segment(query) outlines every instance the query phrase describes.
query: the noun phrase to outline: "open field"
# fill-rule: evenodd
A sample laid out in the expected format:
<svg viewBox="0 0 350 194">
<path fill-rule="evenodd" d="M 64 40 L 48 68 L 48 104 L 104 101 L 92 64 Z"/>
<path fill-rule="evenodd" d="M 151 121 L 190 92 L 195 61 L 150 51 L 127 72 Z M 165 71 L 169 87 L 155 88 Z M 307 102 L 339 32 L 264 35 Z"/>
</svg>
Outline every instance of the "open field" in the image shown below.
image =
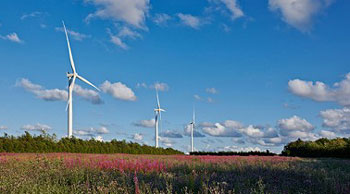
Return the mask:
<svg viewBox="0 0 350 194">
<path fill-rule="evenodd" d="M 249 156 L 245 157 L 235 156 L 186 156 L 182 155 L 164 156 L 113 154 L 109 155 L 97 154 L 69 154 L 63 153 L 41 154 L 19 154 L 1 153 L 0 158 L 0 193 L 133 193 L 350 193 L 350 160 L 324 159 L 308 159 L 281 157 L 267 157 Z"/>
</svg>

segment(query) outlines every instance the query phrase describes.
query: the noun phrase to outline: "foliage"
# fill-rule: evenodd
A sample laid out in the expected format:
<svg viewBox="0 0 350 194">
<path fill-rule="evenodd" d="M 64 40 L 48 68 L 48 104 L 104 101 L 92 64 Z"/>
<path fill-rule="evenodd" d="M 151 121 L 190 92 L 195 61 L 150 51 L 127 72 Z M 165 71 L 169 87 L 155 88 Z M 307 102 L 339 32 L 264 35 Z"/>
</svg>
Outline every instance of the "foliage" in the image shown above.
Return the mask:
<svg viewBox="0 0 350 194">
<path fill-rule="evenodd" d="M 157 148 L 145 145 L 141 145 L 137 143 L 130 142 L 113 140 L 109 142 L 105 142 L 99 141 L 93 139 L 89 140 L 84 140 L 73 137 L 74 138 L 63 138 L 58 141 L 56 140 L 56 136 L 54 135 L 43 134 L 39 136 L 33 136 L 26 132 L 21 136 L 17 137 L 5 135 L 4 137 L 0 137 L 0 152 L 17 153 L 45 153 L 58 152 L 81 153 L 118 153 L 141 154 L 163 154 L 168 155 L 179 154 L 183 154 L 182 152 L 175 150 L 171 148 Z"/>
<path fill-rule="evenodd" d="M 282 153 L 283 156 L 289 156 L 310 157 L 329 157 L 346 158 L 350 158 L 350 138 L 342 138 L 330 139 L 322 138 L 315 141 L 303 141 L 299 139 L 286 145 L 283 150 Z"/>
<path fill-rule="evenodd" d="M 206 194 L 233 193 L 337 193 L 350 193 L 350 160 L 324 159 L 303 159 L 295 157 L 263 156 L 194 156 L 174 155 L 170 156 L 154 155 L 103 154 L 84 154 L 62 153 L 40 154 L 30 154 L 2 153 L 0 157 L 0 193 L 137 193 L 202 193 Z"/>
</svg>

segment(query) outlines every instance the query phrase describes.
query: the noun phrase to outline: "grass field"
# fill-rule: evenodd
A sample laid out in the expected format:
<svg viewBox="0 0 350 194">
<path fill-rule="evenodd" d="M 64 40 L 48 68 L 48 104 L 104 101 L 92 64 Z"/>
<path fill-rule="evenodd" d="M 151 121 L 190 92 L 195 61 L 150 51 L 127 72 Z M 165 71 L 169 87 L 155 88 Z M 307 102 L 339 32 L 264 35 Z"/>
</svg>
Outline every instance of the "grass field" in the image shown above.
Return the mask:
<svg viewBox="0 0 350 194">
<path fill-rule="evenodd" d="M 109 155 L 97 154 L 69 154 L 63 153 L 41 154 L 19 154 L 1 153 L 0 158 L 0 193 L 350 193 L 350 160 L 324 159 L 308 159 L 281 157 L 267 157 L 249 156 L 245 157 L 235 156 L 186 156 L 180 155 L 168 156 L 113 154 Z"/>
</svg>

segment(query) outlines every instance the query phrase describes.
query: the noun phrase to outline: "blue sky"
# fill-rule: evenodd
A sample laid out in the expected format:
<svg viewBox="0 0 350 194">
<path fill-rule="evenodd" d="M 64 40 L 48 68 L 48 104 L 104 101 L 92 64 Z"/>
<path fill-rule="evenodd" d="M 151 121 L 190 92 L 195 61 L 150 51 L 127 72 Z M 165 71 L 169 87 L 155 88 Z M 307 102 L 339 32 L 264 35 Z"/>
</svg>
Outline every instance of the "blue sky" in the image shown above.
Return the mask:
<svg viewBox="0 0 350 194">
<path fill-rule="evenodd" d="M 350 105 L 349 44 L 350 2 L 343 0 L 270 0 L 256 1 L 230 0 L 174 1 L 124 0 L 76 0 L 72 1 L 40 0 L 31 1 L 5 0 L 0 2 L 0 91 L 0 131 L 19 136 L 25 130 L 38 135 L 42 129 L 61 137 L 66 135 L 66 117 L 67 79 L 66 74 L 70 69 L 67 47 L 61 21 L 64 20 L 69 32 L 77 72 L 102 89 L 101 93 L 79 81 L 74 96 L 74 132 L 79 138 L 121 139 L 154 145 L 154 126 L 155 87 L 159 88 L 161 104 L 167 111 L 162 115 L 161 146 L 187 151 L 190 144 L 186 126 L 191 121 L 193 105 L 196 110 L 196 128 L 195 149 L 200 150 L 250 150 L 255 149 L 281 151 L 285 143 L 299 138 L 311 140 L 323 137 L 348 137 L 350 133 Z"/>
</svg>

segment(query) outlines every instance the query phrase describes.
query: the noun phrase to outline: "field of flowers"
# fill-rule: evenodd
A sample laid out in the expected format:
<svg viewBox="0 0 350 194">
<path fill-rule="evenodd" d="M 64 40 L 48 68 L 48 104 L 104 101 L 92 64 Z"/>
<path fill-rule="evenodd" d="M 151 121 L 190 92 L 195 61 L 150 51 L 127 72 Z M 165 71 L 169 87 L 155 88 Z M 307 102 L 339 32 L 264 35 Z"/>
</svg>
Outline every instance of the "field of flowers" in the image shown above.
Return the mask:
<svg viewBox="0 0 350 194">
<path fill-rule="evenodd" d="M 238 156 L 188 156 L 180 155 L 168 156 L 113 154 L 75 154 L 63 153 L 41 154 L 22 154 L 0 153 L 0 193 L 350 193 L 350 160 L 324 159 L 307 159 L 273 156 L 248 156 L 244 157 Z"/>
</svg>

